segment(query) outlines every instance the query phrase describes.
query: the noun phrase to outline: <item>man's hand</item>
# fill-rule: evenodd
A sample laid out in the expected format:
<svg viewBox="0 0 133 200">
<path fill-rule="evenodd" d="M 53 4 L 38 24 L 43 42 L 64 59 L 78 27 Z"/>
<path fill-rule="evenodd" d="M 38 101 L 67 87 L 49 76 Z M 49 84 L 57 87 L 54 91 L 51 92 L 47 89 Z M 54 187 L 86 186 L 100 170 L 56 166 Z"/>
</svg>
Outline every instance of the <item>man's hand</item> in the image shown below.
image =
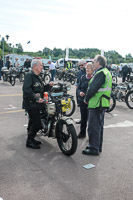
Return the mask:
<svg viewBox="0 0 133 200">
<path fill-rule="evenodd" d="M 49 84 L 51 86 L 55 85 L 53 84 L 55 83 L 51 81 Z"/>
<path fill-rule="evenodd" d="M 86 95 L 85 94 L 84 92 L 80 92 L 80 96 L 82 97 Z"/>
<path fill-rule="evenodd" d="M 39 99 L 37 102 L 39 103 L 43 103 L 44 101 L 44 99 L 40 98 Z"/>
<path fill-rule="evenodd" d="M 84 101 L 84 103 L 88 105 L 88 103 Z"/>
</svg>

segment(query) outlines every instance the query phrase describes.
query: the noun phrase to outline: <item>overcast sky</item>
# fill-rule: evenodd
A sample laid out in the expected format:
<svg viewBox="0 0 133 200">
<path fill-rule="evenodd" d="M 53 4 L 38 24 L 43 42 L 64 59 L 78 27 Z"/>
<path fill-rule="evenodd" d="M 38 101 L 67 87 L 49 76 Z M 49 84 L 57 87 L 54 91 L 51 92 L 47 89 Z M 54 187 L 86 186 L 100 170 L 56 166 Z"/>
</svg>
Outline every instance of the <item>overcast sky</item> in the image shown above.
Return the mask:
<svg viewBox="0 0 133 200">
<path fill-rule="evenodd" d="M 66 47 L 73 48 L 96 48 L 106 50 L 104 51 L 115 50 L 123 56 L 129 53 L 133 54 L 133 0 L 0 0 L 0 34 L 2 37 L 9 34 L 9 43 L 15 44 L 17 43 L 21 43 L 23 47 L 24 51 L 36 51 L 41 50 L 45 47 L 52 49 L 55 47 L 65 49 Z M 31 43 L 27 44 L 30 39 Z"/>
</svg>

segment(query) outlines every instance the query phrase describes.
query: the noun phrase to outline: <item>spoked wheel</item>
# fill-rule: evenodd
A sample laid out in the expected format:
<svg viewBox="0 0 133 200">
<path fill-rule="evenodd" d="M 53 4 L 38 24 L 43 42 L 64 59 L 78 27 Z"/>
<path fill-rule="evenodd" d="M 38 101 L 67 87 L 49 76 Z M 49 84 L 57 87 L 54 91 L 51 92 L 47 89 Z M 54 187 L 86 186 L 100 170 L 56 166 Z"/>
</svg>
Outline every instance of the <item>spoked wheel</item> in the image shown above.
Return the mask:
<svg viewBox="0 0 133 200">
<path fill-rule="evenodd" d="M 76 106 L 75 101 L 76 100 L 71 99 L 69 107 L 71 108 L 71 109 L 65 112 L 64 111 L 64 115 L 68 117 L 72 115 L 75 111 Z"/>
<path fill-rule="evenodd" d="M 110 107 L 105 110 L 107 112 L 111 112 L 113 109 L 114 111 L 114 109 L 116 105 L 116 99 L 113 93 L 111 93 L 110 103 Z"/>
<path fill-rule="evenodd" d="M 74 85 L 76 81 L 76 79 L 74 78 L 71 79 L 71 84 Z"/>
<path fill-rule="evenodd" d="M 47 74 L 45 75 L 44 76 L 44 83 L 47 84 L 50 82 L 50 76 L 51 75 Z"/>
<path fill-rule="evenodd" d="M 16 81 L 14 76 L 11 76 L 10 78 L 10 82 L 12 86 L 14 86 Z"/>
<path fill-rule="evenodd" d="M 6 76 L 7 75 L 3 74 L 3 82 L 6 81 L 7 81 Z"/>
<path fill-rule="evenodd" d="M 24 73 L 21 73 L 19 78 L 20 82 L 24 82 L 24 77 L 25 77 Z"/>
<path fill-rule="evenodd" d="M 133 109 L 133 91 L 129 91 L 126 96 L 125 101 L 127 106 L 131 109 Z"/>
<path fill-rule="evenodd" d="M 74 124 L 67 124 L 66 121 L 62 120 L 60 120 L 57 125 L 56 127 L 56 131 L 57 141 L 60 149 L 63 153 L 64 154 L 68 156 L 69 156 L 73 155 L 76 151 L 77 147 L 77 142 L 78 144 L 77 138 L 76 131 L 73 125 Z"/>
<path fill-rule="evenodd" d="M 117 76 L 112 76 L 112 81 L 113 83 L 117 83 Z"/>
</svg>

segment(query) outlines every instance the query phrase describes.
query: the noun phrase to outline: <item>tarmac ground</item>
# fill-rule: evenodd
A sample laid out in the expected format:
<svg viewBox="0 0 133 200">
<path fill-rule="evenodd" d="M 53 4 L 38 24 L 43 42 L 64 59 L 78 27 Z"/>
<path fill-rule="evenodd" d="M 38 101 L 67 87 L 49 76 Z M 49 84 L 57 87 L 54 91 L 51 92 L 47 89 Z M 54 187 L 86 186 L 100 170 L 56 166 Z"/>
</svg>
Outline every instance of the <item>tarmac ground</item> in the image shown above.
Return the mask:
<svg viewBox="0 0 133 200">
<path fill-rule="evenodd" d="M 4 83 L 0 80 L 0 125 L 1 129 L 0 134 L 0 197 L 4 200 L 86 200 L 133 200 L 133 116 L 133 110 L 129 109 L 124 102 L 117 102 L 116 108 L 110 113 L 106 113 L 105 117 L 104 132 L 104 137 L 103 152 L 98 156 L 90 156 L 82 155 L 82 151 L 88 143 L 88 136 L 84 139 L 78 140 L 78 147 L 76 153 L 70 157 L 65 156 L 60 150 L 55 139 L 39 136 L 38 139 L 42 141 L 41 149 L 37 150 L 26 148 L 25 144 L 27 135 L 26 131 L 27 125 L 27 117 L 22 109 L 22 84 L 18 80 L 15 86 L 12 86 L 8 83 Z M 77 107 L 75 112 L 72 117 L 74 119 L 80 119 L 79 107 Z M 96 166 L 95 167 L 87 170 L 82 166 L 90 163 Z M 79 133 L 80 125 L 74 124 L 77 134 Z M 70 93 L 75 96 L 75 86 L 72 86 Z"/>
</svg>

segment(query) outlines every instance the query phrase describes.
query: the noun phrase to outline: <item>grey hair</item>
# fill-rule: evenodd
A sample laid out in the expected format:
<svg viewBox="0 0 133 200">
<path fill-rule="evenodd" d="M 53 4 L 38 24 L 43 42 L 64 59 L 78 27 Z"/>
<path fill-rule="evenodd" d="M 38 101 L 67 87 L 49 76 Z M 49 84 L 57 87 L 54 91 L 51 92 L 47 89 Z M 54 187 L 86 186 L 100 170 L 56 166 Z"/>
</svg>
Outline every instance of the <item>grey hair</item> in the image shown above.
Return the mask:
<svg viewBox="0 0 133 200">
<path fill-rule="evenodd" d="M 32 70 L 34 66 L 39 65 L 37 64 L 41 61 L 38 59 L 33 59 L 31 63 L 31 68 Z"/>
<path fill-rule="evenodd" d="M 107 63 L 107 61 L 105 57 L 101 55 L 96 55 L 94 59 L 97 61 L 95 62 L 99 62 L 99 63 L 102 67 L 106 67 Z"/>
<path fill-rule="evenodd" d="M 78 63 L 78 65 L 82 65 L 86 63 L 86 60 L 85 59 L 81 59 Z"/>
</svg>

